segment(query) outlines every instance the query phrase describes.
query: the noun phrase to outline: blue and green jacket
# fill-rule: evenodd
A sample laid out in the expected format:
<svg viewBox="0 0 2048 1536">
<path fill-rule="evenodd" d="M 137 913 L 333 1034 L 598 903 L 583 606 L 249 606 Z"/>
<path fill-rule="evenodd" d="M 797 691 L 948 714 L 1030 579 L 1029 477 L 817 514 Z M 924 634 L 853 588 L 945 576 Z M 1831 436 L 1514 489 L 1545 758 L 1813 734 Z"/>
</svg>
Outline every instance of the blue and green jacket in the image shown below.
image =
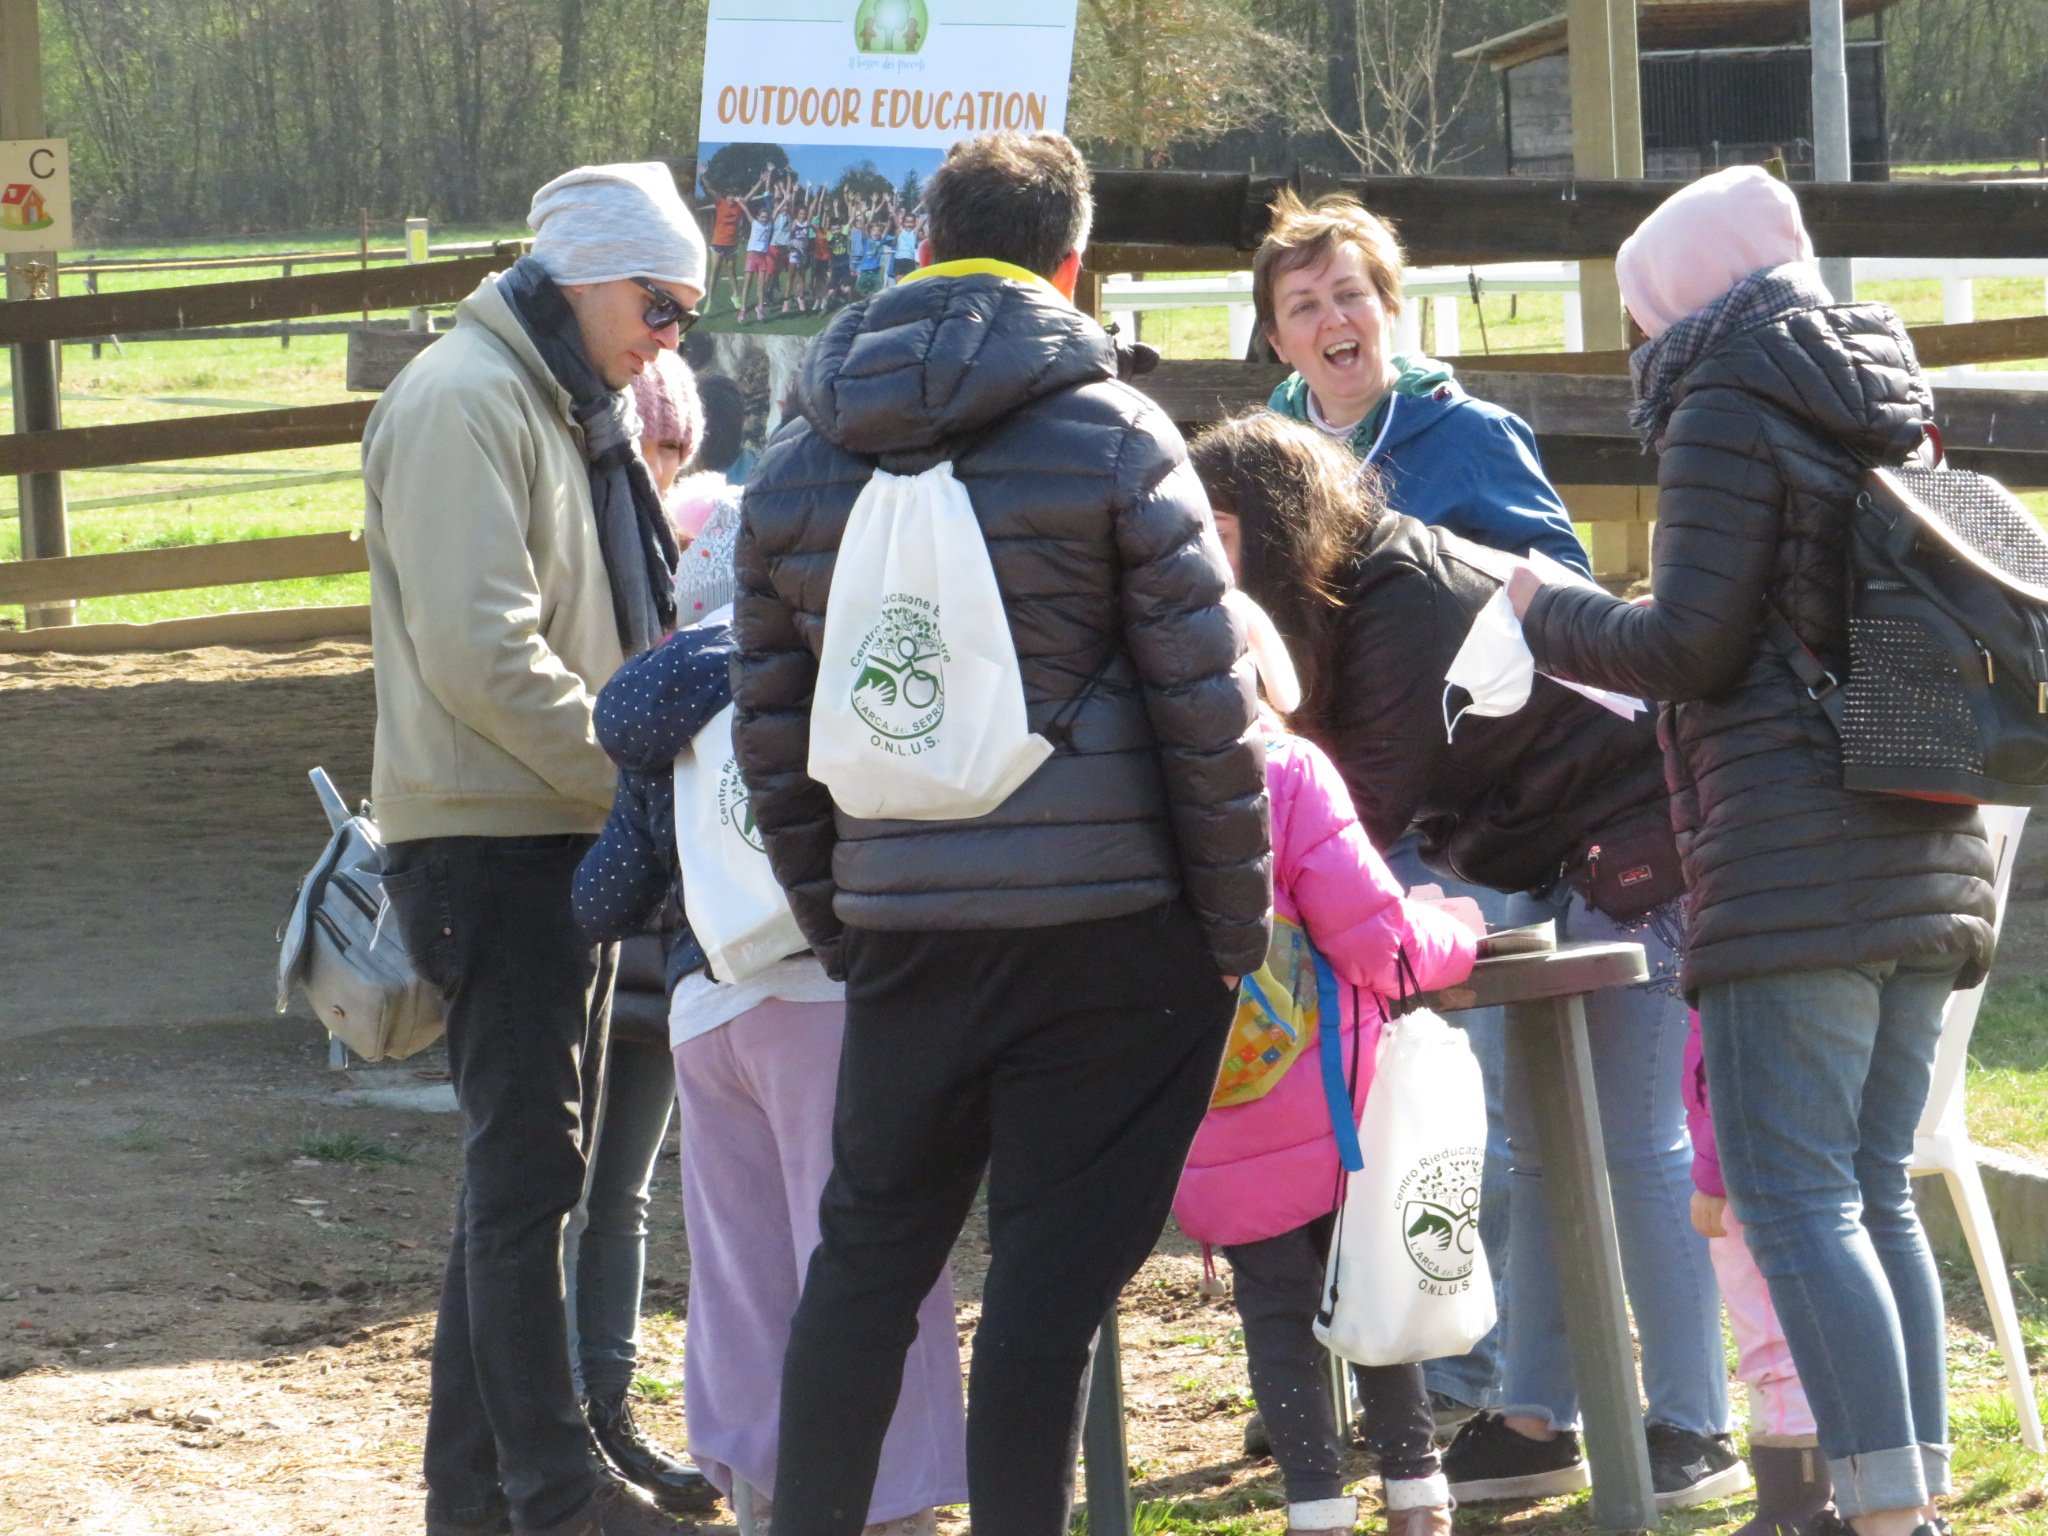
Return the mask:
<svg viewBox="0 0 2048 1536">
<path fill-rule="evenodd" d="M 1353 451 L 1380 471 L 1391 508 L 1424 523 L 1439 526 L 1479 544 L 1517 555 L 1536 548 L 1572 569 L 1590 575 L 1590 561 L 1562 501 L 1544 473 L 1530 426 L 1512 413 L 1468 394 L 1453 378 L 1449 365 L 1418 355 L 1393 358 L 1400 375 L 1379 406 L 1354 428 L 1350 441 Z M 1293 373 L 1273 391 L 1268 407 L 1294 420 L 1309 423 L 1309 390 L 1300 373 Z"/>
</svg>

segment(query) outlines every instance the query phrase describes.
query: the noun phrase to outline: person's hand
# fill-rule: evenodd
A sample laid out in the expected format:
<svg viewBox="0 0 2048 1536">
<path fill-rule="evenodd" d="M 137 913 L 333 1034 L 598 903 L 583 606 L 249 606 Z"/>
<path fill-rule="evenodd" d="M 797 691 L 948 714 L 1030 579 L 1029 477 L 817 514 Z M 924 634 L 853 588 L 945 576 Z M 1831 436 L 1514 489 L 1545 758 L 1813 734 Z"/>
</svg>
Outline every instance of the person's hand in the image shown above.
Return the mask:
<svg viewBox="0 0 2048 1536">
<path fill-rule="evenodd" d="M 1469 897 L 1455 896 L 1441 898 L 1426 902 L 1463 925 L 1479 937 L 1484 937 L 1488 930 L 1485 916 L 1476 901 Z"/>
<path fill-rule="evenodd" d="M 1691 1196 L 1690 1217 L 1695 1230 L 1704 1237 L 1716 1238 L 1726 1236 L 1724 1219 L 1727 1203 L 1726 1198 L 1712 1196 L 1696 1190 Z"/>
<path fill-rule="evenodd" d="M 1440 885 L 1432 883 L 1422 883 L 1409 888 L 1406 894 L 1410 900 L 1427 903 L 1436 903 L 1444 900 L 1444 893 Z"/>
<path fill-rule="evenodd" d="M 1544 585 L 1543 580 L 1532 564 L 1525 561 L 1516 565 L 1510 573 L 1505 585 L 1513 611 L 1518 619 L 1525 617 L 1528 609 L 1534 598 Z"/>
</svg>

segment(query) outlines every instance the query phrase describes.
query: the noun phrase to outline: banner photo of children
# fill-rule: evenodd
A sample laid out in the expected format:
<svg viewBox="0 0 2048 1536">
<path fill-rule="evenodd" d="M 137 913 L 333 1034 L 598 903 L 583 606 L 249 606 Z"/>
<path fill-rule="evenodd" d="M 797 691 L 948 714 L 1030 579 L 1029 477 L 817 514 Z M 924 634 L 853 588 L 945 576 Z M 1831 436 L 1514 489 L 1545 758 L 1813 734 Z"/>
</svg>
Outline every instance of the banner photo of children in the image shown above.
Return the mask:
<svg viewBox="0 0 2048 1536">
<path fill-rule="evenodd" d="M 702 330 L 800 336 L 814 335 L 838 307 L 889 287 L 920 264 L 923 242 L 922 187 L 955 142 L 994 130 L 1064 129 L 1078 0 L 709 0 L 697 153 L 699 206 L 707 221 L 711 258 Z"/>
<path fill-rule="evenodd" d="M 807 336 L 815 333 L 834 309 L 887 288 L 923 262 L 922 186 L 944 157 L 944 150 L 730 143 L 700 146 L 698 193 L 710 211 L 710 256 L 702 328 Z"/>
</svg>

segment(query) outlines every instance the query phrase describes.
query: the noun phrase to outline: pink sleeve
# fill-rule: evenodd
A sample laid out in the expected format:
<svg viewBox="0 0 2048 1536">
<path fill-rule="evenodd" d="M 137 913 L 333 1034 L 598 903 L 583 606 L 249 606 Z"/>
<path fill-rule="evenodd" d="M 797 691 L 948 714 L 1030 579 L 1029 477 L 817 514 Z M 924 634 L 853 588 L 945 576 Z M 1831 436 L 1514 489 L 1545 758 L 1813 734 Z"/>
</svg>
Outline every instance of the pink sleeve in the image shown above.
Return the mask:
<svg viewBox="0 0 2048 1536">
<path fill-rule="evenodd" d="M 1296 739 L 1280 766 L 1288 782 L 1273 788 L 1292 797 L 1281 847 L 1276 849 L 1277 876 L 1286 886 L 1314 943 L 1345 981 L 1393 996 L 1400 988 L 1395 956 L 1404 949 L 1419 985 L 1426 990 L 1459 982 L 1469 975 L 1476 953 L 1476 936 L 1462 924 L 1434 908 L 1410 901 L 1359 823 L 1340 774 L 1328 757 L 1306 740 Z"/>
</svg>

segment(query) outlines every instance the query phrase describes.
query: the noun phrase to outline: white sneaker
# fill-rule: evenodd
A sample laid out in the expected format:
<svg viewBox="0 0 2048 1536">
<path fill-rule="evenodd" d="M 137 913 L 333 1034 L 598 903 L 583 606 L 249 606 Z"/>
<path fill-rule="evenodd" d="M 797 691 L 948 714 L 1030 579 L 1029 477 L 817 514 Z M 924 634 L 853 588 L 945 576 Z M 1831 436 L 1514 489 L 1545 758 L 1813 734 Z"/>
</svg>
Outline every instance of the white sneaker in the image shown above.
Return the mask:
<svg viewBox="0 0 2048 1536">
<path fill-rule="evenodd" d="M 936 1511 L 931 1508 L 896 1519 L 869 1525 L 863 1528 L 862 1536 L 936 1536 L 937 1530 Z"/>
<path fill-rule="evenodd" d="M 735 1475 L 731 1503 L 740 1536 L 771 1536 L 773 1505 L 771 1499 L 744 1479 Z"/>
</svg>

